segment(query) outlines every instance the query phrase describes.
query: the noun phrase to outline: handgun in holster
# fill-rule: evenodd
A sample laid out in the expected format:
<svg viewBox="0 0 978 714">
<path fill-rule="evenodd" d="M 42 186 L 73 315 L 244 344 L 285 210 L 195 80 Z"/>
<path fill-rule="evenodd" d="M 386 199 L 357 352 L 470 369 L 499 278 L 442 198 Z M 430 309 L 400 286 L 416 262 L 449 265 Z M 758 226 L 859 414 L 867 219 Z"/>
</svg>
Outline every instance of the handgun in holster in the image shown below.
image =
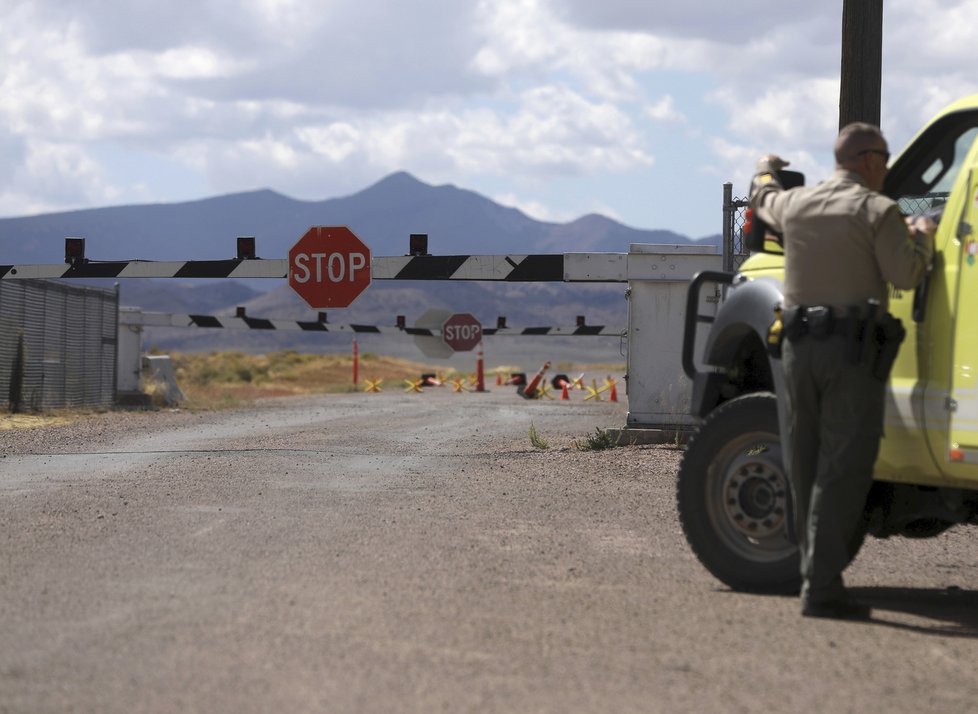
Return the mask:
<svg viewBox="0 0 978 714">
<path fill-rule="evenodd" d="M 906 335 L 906 331 L 900 319 L 885 313 L 878 323 L 875 331 L 878 344 L 878 350 L 875 362 L 872 366 L 873 376 L 882 381 L 886 381 L 895 362 L 900 346 Z"/>
<path fill-rule="evenodd" d="M 846 360 L 848 364 L 856 365 L 860 363 L 863 350 L 863 339 L 865 332 L 862 327 L 861 311 L 859 305 L 850 305 L 847 309 L 845 328 L 846 350 Z"/>
<path fill-rule="evenodd" d="M 866 304 L 866 317 L 862 324 L 861 337 L 861 346 L 858 364 L 865 366 L 868 365 L 871 369 L 875 369 L 880 347 L 876 330 L 877 320 L 880 304 L 877 299 L 869 299 Z"/>
</svg>

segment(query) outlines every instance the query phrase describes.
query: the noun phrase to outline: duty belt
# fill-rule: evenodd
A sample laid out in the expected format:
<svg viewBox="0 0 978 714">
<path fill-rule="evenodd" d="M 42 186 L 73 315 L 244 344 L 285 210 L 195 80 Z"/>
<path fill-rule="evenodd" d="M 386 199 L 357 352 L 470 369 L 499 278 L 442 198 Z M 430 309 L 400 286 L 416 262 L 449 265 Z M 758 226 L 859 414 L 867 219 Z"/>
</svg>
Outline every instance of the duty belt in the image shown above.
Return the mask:
<svg viewBox="0 0 978 714">
<path fill-rule="evenodd" d="M 798 306 L 784 310 L 783 322 L 784 328 L 784 338 L 794 341 L 808 335 L 818 340 L 834 336 L 857 337 L 862 333 L 867 320 L 861 317 L 861 309 L 855 306 L 843 316 L 837 316 L 835 310 L 829 306 Z"/>
<path fill-rule="evenodd" d="M 901 321 L 886 313 L 880 313 L 878 300 L 870 300 L 863 305 L 849 306 L 841 316 L 831 306 L 800 306 L 782 310 L 782 337 L 793 342 L 808 336 L 818 341 L 837 336 L 846 338 L 847 361 L 852 364 L 868 365 L 875 377 L 885 381 L 896 358 L 898 349 L 906 334 Z"/>
</svg>

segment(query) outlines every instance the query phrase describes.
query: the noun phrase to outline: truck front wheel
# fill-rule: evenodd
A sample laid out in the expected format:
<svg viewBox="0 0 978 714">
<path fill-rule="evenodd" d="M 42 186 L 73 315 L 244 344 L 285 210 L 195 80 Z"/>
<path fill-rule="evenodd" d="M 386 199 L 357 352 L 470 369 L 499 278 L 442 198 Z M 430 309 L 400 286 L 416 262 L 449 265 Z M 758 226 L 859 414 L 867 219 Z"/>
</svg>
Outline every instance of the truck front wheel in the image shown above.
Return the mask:
<svg viewBox="0 0 978 714">
<path fill-rule="evenodd" d="M 787 527 L 791 495 L 789 483 L 783 467 L 778 424 L 776 396 L 769 393 L 752 393 L 730 400 L 711 412 L 689 444 L 679 471 L 677 490 L 678 509 L 682 527 L 689 544 L 701 563 L 716 577 L 734 590 L 753 592 L 796 593 L 800 586 L 798 547 L 789 540 Z"/>
</svg>

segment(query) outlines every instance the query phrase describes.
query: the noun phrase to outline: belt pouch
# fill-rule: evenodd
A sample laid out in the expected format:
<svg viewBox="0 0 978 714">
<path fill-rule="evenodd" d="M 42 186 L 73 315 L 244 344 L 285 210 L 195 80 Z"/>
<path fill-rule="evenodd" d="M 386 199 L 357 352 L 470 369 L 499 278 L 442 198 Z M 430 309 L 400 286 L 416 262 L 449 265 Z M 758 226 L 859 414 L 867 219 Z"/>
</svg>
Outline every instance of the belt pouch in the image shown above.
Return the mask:
<svg viewBox="0 0 978 714">
<path fill-rule="evenodd" d="M 834 322 L 834 316 L 831 308 L 826 306 L 816 306 L 806 308 L 805 318 L 808 326 L 808 331 L 815 340 L 822 340 L 828 338 L 833 334 Z"/>
</svg>

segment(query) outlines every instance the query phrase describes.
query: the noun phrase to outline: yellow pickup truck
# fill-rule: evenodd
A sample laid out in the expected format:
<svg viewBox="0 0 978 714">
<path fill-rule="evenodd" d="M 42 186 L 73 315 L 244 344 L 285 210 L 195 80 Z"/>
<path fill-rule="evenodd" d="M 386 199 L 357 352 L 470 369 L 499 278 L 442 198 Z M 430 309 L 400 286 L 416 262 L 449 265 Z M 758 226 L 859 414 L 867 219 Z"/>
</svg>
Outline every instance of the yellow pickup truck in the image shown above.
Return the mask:
<svg viewBox="0 0 978 714">
<path fill-rule="evenodd" d="M 915 538 L 932 537 L 957 524 L 978 524 L 978 94 L 956 101 L 933 118 L 891 164 L 884 192 L 898 202 L 906 216 L 925 213 L 939 220 L 933 269 L 924 284 L 915 291 L 890 290 L 890 310 L 908 328 L 888 385 L 884 436 L 865 510 L 864 529 L 851 547 L 855 554 L 866 534 L 882 538 L 896 535 Z M 787 526 L 791 495 L 781 456 L 778 399 L 784 385 L 780 359 L 767 349 L 766 337 L 781 299 L 783 255 L 776 241 L 759 239 L 738 272 L 701 272 L 689 288 L 682 363 L 693 384 L 691 410 L 701 421 L 686 450 L 678 476 L 677 497 L 681 524 L 690 546 L 707 570 L 733 589 L 758 592 L 796 592 L 799 586 L 798 549 Z M 700 290 L 720 284 L 726 295 L 715 317 L 698 314 Z M 708 335 L 697 344 L 697 326 L 709 322 Z"/>
</svg>

